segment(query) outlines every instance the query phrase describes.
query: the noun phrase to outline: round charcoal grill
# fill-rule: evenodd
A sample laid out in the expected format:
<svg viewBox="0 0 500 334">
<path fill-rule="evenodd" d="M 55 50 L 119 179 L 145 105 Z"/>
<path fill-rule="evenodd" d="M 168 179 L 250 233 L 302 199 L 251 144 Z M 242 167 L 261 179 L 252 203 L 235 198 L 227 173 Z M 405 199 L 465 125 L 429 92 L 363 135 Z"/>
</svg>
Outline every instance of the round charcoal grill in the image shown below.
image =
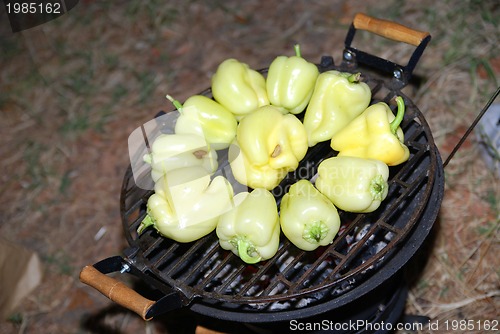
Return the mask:
<svg viewBox="0 0 500 334">
<path fill-rule="evenodd" d="M 272 259 L 250 266 L 236 256 L 220 247 L 215 232 L 195 242 L 182 244 L 163 237 L 151 228 L 139 236 L 136 230 L 146 213 L 146 202 L 152 191 L 137 186 L 138 180 L 130 166 L 124 177 L 120 201 L 123 226 L 129 246 L 122 256 L 110 257 L 82 270 L 81 280 L 147 319 L 175 309 L 186 307 L 199 314 L 220 319 L 254 323 L 269 323 L 310 317 L 339 308 L 359 299 L 390 280 L 413 256 L 426 238 L 437 216 L 443 196 L 444 184 L 443 165 L 426 120 L 417 107 L 401 90 L 407 83 L 430 38 L 429 34 L 409 29 L 398 24 L 357 14 L 347 34 L 342 65 L 336 66 L 331 56 L 323 57 L 318 67 L 321 72 L 333 69 L 348 72 L 361 72 L 363 81 L 372 88 L 372 103 L 383 101 L 390 105 L 394 97 L 403 96 L 406 106 L 406 113 L 401 126 L 405 134 L 405 143 L 410 151 L 410 159 L 401 165 L 390 168 L 389 194 L 377 211 L 367 214 L 356 214 L 339 211 L 342 227 L 332 244 L 311 252 L 301 251 L 282 236 L 278 252 Z M 413 44 L 416 48 L 407 65 L 402 66 L 355 49 L 350 45 L 357 29 L 367 30 L 397 41 Z M 319 162 L 336 154 L 326 141 L 309 149 L 297 170 L 290 173 L 273 192 L 278 202 L 288 187 L 300 179 L 314 179 Z M 130 272 L 162 293 L 155 301 L 146 299 L 107 274 L 115 271 Z M 220 169 L 227 170 L 227 152 L 219 150 Z M 209 90 L 202 93 L 211 96 Z"/>
</svg>

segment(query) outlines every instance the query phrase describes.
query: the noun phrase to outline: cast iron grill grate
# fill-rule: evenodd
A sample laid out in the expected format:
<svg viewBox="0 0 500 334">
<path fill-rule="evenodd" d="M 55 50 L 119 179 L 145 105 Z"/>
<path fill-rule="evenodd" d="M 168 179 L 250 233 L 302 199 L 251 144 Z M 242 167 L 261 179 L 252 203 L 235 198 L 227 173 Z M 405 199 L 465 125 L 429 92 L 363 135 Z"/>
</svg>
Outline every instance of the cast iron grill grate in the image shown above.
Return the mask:
<svg viewBox="0 0 500 334">
<path fill-rule="evenodd" d="M 146 213 L 146 202 L 152 192 L 136 187 L 131 167 L 124 177 L 121 201 L 122 220 L 127 240 L 132 247 L 139 250 L 133 259 L 134 265 L 146 274 L 155 277 L 180 292 L 189 300 L 198 297 L 220 304 L 227 303 L 231 308 L 238 307 L 248 310 L 279 310 L 292 306 L 296 308 L 312 304 L 323 299 L 340 296 L 366 280 L 394 254 L 417 224 L 431 197 L 439 161 L 429 127 L 420 111 L 406 96 L 384 79 L 365 75 L 363 79 L 372 89 L 372 103 L 383 101 L 389 104 L 395 96 L 403 96 L 406 106 L 405 118 L 401 126 L 405 134 L 405 142 L 410 151 L 410 159 L 400 166 L 390 167 L 389 194 L 378 210 L 369 214 L 355 214 L 339 211 L 343 226 L 332 244 L 312 252 L 305 252 L 298 249 L 283 237 L 277 254 L 270 260 L 254 265 L 247 265 L 234 255 L 219 246 L 215 232 L 193 243 L 183 244 L 161 237 L 156 231 L 148 230 L 138 237 L 136 230 Z M 301 178 L 313 179 L 318 165 L 322 160 L 336 154 L 329 146 L 329 142 L 323 142 L 310 149 L 296 172 L 291 172 L 274 193 L 278 202 L 289 186 Z M 221 164 L 227 163 L 227 156 L 220 154 Z M 336 69 L 346 71 L 346 68 L 336 68 L 332 66 L 320 70 Z M 202 94 L 211 95 L 209 89 Z"/>
</svg>

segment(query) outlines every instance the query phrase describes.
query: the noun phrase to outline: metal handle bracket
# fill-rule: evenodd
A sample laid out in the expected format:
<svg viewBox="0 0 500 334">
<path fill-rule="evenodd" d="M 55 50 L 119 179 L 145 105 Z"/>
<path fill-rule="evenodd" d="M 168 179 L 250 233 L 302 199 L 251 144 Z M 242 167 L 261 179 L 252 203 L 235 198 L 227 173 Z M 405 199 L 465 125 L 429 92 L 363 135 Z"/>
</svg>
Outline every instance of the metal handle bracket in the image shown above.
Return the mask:
<svg viewBox="0 0 500 334">
<path fill-rule="evenodd" d="M 405 86 L 411 77 L 414 70 L 427 45 L 431 39 L 431 35 L 427 32 L 415 30 L 394 22 L 375 18 L 359 12 L 354 18 L 346 36 L 344 44 L 343 61 L 348 64 L 350 63 L 366 65 L 391 75 L 399 82 L 401 87 Z M 406 65 L 401 65 L 365 52 L 353 47 L 352 42 L 357 30 L 364 30 L 397 42 L 403 42 L 417 47 L 415 49 Z"/>
<path fill-rule="evenodd" d="M 156 301 L 146 298 L 116 279 L 105 275 L 114 272 L 129 272 L 133 274 L 138 270 L 133 266 L 129 264 L 120 256 L 114 256 L 100 261 L 93 265 L 84 266 L 80 274 L 80 281 L 92 287 L 116 303 L 138 314 L 143 320 L 150 320 L 154 317 L 159 315 L 182 307 L 186 304 L 183 299 L 180 292 L 171 289 L 160 299 Z"/>
</svg>

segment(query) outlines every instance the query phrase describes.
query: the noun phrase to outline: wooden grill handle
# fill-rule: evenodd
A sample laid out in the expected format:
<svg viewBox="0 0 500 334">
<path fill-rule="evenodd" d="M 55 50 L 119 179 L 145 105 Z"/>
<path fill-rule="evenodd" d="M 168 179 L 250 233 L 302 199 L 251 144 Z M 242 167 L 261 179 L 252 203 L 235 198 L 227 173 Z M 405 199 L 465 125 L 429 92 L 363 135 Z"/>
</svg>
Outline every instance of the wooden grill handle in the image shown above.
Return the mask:
<svg viewBox="0 0 500 334">
<path fill-rule="evenodd" d="M 145 320 L 151 320 L 146 315 L 148 311 L 155 303 L 155 301 L 150 300 L 142 296 L 132 289 L 128 287 L 123 283 L 98 271 L 95 267 L 89 265 L 83 268 L 80 274 L 80 281 L 94 288 L 108 298 L 120 305 L 136 313 Z"/>
<path fill-rule="evenodd" d="M 394 22 L 372 17 L 362 13 L 359 13 L 355 15 L 353 22 L 354 28 L 367 31 L 398 42 L 403 42 L 411 45 L 418 46 L 424 39 L 430 35 L 429 32 L 424 32 L 412 29 L 403 25 Z"/>
</svg>

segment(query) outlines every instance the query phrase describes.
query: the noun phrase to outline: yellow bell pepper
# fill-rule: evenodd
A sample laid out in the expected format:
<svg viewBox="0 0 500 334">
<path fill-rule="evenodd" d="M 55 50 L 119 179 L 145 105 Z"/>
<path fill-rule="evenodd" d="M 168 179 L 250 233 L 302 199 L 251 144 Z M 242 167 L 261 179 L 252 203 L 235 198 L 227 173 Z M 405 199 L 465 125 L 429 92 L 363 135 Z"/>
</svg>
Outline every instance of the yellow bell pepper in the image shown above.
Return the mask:
<svg viewBox="0 0 500 334">
<path fill-rule="evenodd" d="M 155 138 L 151 147 L 151 152 L 143 157 L 144 161 L 150 164 L 152 169 L 151 176 L 154 183 L 168 172 L 175 169 L 193 166 L 201 166 L 209 173 L 215 172 L 218 168 L 217 153 L 207 142 L 204 137 L 193 134 L 162 134 Z"/>
<path fill-rule="evenodd" d="M 266 82 L 267 93 L 271 104 L 279 107 L 293 114 L 297 114 L 303 111 L 309 102 L 319 73 L 318 67 L 314 64 L 307 61 L 301 56 L 299 44 L 294 46 L 296 55 L 291 57 L 281 56 L 276 57 L 269 67 Z"/>
<path fill-rule="evenodd" d="M 286 237 L 297 247 L 308 252 L 321 246 L 325 246 L 331 243 L 338 232 L 340 227 L 340 218 L 336 208 L 330 200 L 316 189 L 310 181 L 306 180 L 300 180 L 289 188 L 289 190 L 282 198 L 280 205 L 280 223 L 281 229 Z"/>
<path fill-rule="evenodd" d="M 230 183 L 222 176 L 217 176 L 212 180 L 204 168 L 197 166 L 172 170 L 167 173 L 155 183 L 154 193 L 149 198 L 147 202 L 147 214 L 137 229 L 139 234 L 148 228 L 153 227 L 163 236 L 179 242 L 192 242 L 214 231 L 217 225 L 220 216 L 232 208 L 233 191 Z"/>
<path fill-rule="evenodd" d="M 331 70 L 322 73 L 318 76 L 312 97 L 305 113 L 303 122 L 307 132 L 308 138 L 308 143 L 311 148 L 319 142 L 330 140 L 335 134 L 366 109 L 369 105 L 371 98 L 371 91 L 368 85 L 360 80 L 360 73 L 353 74 Z"/>
<path fill-rule="evenodd" d="M 337 208 L 350 212 L 363 213 L 371 212 L 377 209 L 388 194 L 388 183 L 389 169 L 386 164 L 378 160 L 344 156 L 342 157 L 336 156 L 322 161 L 318 167 L 318 176 L 315 182 L 316 188 L 327 197 L 328 197 Z"/>
<path fill-rule="evenodd" d="M 214 99 L 238 117 L 240 117 L 251 112 L 259 107 L 269 104 L 269 100 L 267 95 L 265 79 L 263 75 L 252 69 L 246 64 L 232 58 L 224 61 L 219 65 L 211 80 L 211 86 Z"/>
<path fill-rule="evenodd" d="M 262 188 L 253 189 L 252 193 L 244 192 L 239 193 L 234 196 L 234 208 L 220 216 L 216 229 L 216 233 L 222 248 L 231 251 L 238 256 L 245 262 L 250 264 L 269 259 L 275 255 L 279 246 L 280 227 L 277 206 L 274 196 L 269 191 Z"/>
<path fill-rule="evenodd" d="M 171 101 L 180 114 L 175 124 L 175 134 L 194 134 L 204 137 L 209 144 L 216 150 L 227 148 L 234 138 L 236 133 L 237 121 L 233 114 L 220 104 L 212 99 L 202 95 L 195 95 L 191 96 L 185 101 L 183 105 L 178 101 L 173 99 L 169 94 L 166 98 Z"/>
<path fill-rule="evenodd" d="M 360 115 L 335 135 L 331 140 L 331 148 L 339 152 L 337 156 L 350 156 L 375 159 L 380 160 L 390 166 L 394 166 L 402 163 L 408 160 L 409 156 L 409 149 L 404 143 L 404 134 L 399 125 L 403 120 L 405 109 L 404 101 L 402 97 L 397 97 L 396 100 L 398 107 L 397 116 L 395 116 L 389 106 L 385 102 L 380 102 L 370 106 Z"/>
<path fill-rule="evenodd" d="M 288 172 L 295 170 L 305 155 L 308 149 L 307 138 L 303 125 L 294 114 L 282 114 L 277 107 L 269 105 L 259 108 L 242 119 L 237 128 L 236 140 L 229 150 L 229 159 L 231 168 L 236 180 L 241 183 L 252 188 L 264 188 L 270 190 L 278 185 Z"/>
</svg>

